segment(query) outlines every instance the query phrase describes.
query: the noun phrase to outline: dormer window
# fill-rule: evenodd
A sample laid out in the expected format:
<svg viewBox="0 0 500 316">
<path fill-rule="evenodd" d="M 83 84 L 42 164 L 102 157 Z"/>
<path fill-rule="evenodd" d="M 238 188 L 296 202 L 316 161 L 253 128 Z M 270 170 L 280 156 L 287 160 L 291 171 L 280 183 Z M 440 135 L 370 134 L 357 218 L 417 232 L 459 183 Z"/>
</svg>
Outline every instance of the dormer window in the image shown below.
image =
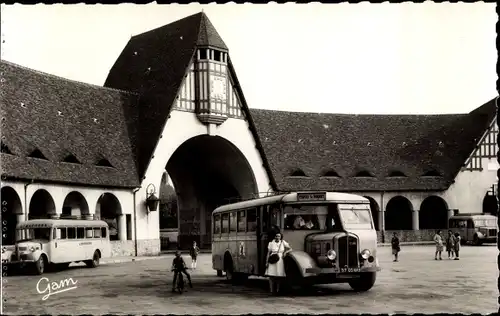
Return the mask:
<svg viewBox="0 0 500 316">
<path fill-rule="evenodd" d="M 199 48 L 197 52 L 197 59 L 200 60 L 208 60 L 220 62 L 227 62 L 227 53 L 215 49 L 207 48 Z"/>
<path fill-rule="evenodd" d="M 437 171 L 433 169 L 431 170 L 430 170 L 426 172 L 421 176 L 423 177 L 441 177 L 441 174 Z"/>
<path fill-rule="evenodd" d="M 9 148 L 4 142 L 0 142 L 1 149 L 1 153 L 8 154 L 12 155 L 13 154 L 12 152 Z"/>
<path fill-rule="evenodd" d="M 389 172 L 388 178 L 389 177 L 406 177 L 406 176 L 403 172 L 396 170 Z"/>
<path fill-rule="evenodd" d="M 198 59 L 200 60 L 204 60 L 208 59 L 208 49 L 199 49 L 198 52 Z"/>
<path fill-rule="evenodd" d="M 68 154 L 63 160 L 63 162 L 69 163 L 80 164 L 80 161 L 72 154 Z"/>
<path fill-rule="evenodd" d="M 33 150 L 28 156 L 28 157 L 33 158 L 42 159 L 44 160 L 48 160 L 39 149 L 38 150 L 37 148 Z"/>
<path fill-rule="evenodd" d="M 374 177 L 371 173 L 365 170 L 363 170 L 358 172 L 357 172 L 355 176 L 356 177 Z"/>
<path fill-rule="evenodd" d="M 307 176 L 301 169 L 297 169 L 295 170 L 290 173 L 290 177 L 307 177 Z"/>
<path fill-rule="evenodd" d="M 332 177 L 339 178 L 340 176 L 336 171 L 332 170 L 328 170 L 324 172 L 323 171 L 322 177 Z"/>
<path fill-rule="evenodd" d="M 113 168 L 113 167 L 109 161 L 107 159 L 103 158 L 99 160 L 98 161 L 96 164 L 98 166 L 104 167 L 108 167 Z"/>
<path fill-rule="evenodd" d="M 214 51 L 214 60 L 220 62 L 224 61 L 222 59 L 222 52 L 215 50 Z"/>
</svg>

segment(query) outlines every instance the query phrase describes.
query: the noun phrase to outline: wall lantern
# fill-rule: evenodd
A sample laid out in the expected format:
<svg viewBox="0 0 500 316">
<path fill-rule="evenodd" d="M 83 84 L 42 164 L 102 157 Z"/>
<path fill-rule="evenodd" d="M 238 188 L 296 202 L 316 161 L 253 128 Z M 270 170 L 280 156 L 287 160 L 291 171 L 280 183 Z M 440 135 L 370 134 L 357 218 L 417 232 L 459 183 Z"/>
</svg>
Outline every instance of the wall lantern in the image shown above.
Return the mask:
<svg viewBox="0 0 500 316">
<path fill-rule="evenodd" d="M 146 200 L 146 204 L 148 212 L 151 212 L 156 210 L 158 206 L 160 199 L 155 195 L 156 191 L 156 189 L 154 185 L 153 184 L 149 184 L 146 189 L 146 193 L 147 195 Z"/>
</svg>

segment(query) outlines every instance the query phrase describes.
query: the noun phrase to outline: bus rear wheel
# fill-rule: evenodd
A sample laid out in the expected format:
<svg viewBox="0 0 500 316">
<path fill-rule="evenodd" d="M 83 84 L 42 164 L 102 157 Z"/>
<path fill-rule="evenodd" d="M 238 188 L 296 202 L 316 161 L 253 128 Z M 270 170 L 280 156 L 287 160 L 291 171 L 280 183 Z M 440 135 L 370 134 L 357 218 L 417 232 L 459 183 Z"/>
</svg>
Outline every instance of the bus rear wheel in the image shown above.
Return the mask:
<svg viewBox="0 0 500 316">
<path fill-rule="evenodd" d="M 93 255 L 93 256 L 92 260 L 89 260 L 85 261 L 85 263 L 88 267 L 92 268 L 96 268 L 99 264 L 100 258 L 99 252 L 96 250 Z"/>
<path fill-rule="evenodd" d="M 363 292 L 367 291 L 371 289 L 375 283 L 376 279 L 376 274 L 375 272 L 371 272 L 369 273 L 361 273 L 360 278 L 353 280 L 349 282 L 350 287 L 355 291 L 359 292 Z"/>
</svg>

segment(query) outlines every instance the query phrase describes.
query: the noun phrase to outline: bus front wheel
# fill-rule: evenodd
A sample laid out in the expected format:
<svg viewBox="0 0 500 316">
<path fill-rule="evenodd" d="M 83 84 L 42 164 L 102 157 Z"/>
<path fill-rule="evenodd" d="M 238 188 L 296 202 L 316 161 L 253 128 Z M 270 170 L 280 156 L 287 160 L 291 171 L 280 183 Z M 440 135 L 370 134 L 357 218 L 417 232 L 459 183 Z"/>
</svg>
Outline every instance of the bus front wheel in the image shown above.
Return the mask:
<svg viewBox="0 0 500 316">
<path fill-rule="evenodd" d="M 45 256 L 45 255 L 42 254 L 34 264 L 34 271 L 37 275 L 41 275 L 44 273 L 46 265 L 47 265 L 47 260 Z"/>
<path fill-rule="evenodd" d="M 222 277 L 223 275 L 223 271 L 221 270 L 217 270 L 217 275 L 218 277 Z"/>
<path fill-rule="evenodd" d="M 361 273 L 360 277 L 361 278 L 350 281 L 349 284 L 350 286 L 354 291 L 361 292 L 367 291 L 371 289 L 375 283 L 376 279 L 376 275 L 375 271 L 370 273 Z"/>
<path fill-rule="evenodd" d="M 477 235 L 474 235 L 473 240 L 474 245 L 479 246 L 483 243 L 482 242 Z"/>
</svg>

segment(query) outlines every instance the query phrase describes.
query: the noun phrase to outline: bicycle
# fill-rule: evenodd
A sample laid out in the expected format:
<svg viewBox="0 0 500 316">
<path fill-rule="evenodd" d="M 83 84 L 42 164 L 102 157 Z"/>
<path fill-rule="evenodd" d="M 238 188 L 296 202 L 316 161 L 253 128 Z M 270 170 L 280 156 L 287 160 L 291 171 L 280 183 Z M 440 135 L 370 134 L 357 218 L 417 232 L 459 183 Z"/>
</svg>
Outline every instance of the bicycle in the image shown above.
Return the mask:
<svg viewBox="0 0 500 316">
<path fill-rule="evenodd" d="M 179 272 L 176 280 L 176 284 L 175 288 L 181 295 L 184 291 L 185 285 L 184 278 L 182 274 L 182 272 Z M 173 269 L 172 271 L 174 271 Z"/>
</svg>

